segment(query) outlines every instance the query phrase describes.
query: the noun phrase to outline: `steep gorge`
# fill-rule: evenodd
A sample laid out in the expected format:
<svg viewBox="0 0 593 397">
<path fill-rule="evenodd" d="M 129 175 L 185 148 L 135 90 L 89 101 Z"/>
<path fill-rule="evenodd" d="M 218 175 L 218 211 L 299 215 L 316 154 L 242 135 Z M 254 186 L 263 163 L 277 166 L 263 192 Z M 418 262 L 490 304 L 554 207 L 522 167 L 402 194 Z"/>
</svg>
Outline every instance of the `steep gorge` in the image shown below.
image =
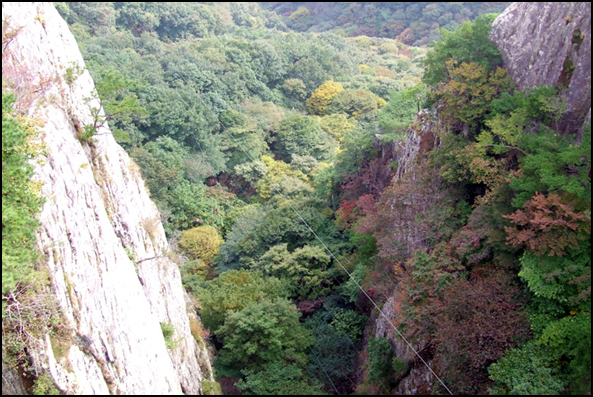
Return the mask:
<svg viewBox="0 0 593 397">
<path fill-rule="evenodd" d="M 584 124 L 591 122 L 591 5 L 587 3 L 516 3 L 512 4 L 494 20 L 490 37 L 502 54 L 503 68 L 507 69 L 518 91 L 548 85 L 555 87 L 562 95 L 566 109 L 555 127 L 565 134 L 572 134 L 575 142 L 580 142 Z M 393 394 L 414 394 L 416 390 L 434 391 L 438 381 L 417 358 L 413 350 L 397 335 L 389 322 L 399 326 L 405 325 L 405 316 L 399 311 L 409 298 L 401 285 L 395 285 L 382 309 L 389 319 L 379 315 L 373 329 L 375 338 L 389 337 L 396 356 L 415 363 L 399 382 Z M 398 153 L 399 167 L 394 181 L 398 181 L 418 163 L 425 160 L 420 155 L 423 141 L 434 142 L 430 147 L 437 147 L 443 129 L 436 109 L 425 110 L 417 115 L 415 124 L 406 142 Z M 413 348 L 420 352 L 431 345 L 432 341 L 417 337 L 414 331 L 404 332 L 404 336 L 412 341 Z M 408 250 L 415 249 L 413 239 L 408 238 Z"/>
<path fill-rule="evenodd" d="M 42 121 L 41 138 L 46 151 L 36 164 L 36 179 L 42 183 L 41 193 L 46 200 L 39 218 L 41 225 L 37 237 L 39 249 L 50 271 L 51 293 L 55 296 L 71 330 L 64 354 L 53 355 L 51 335 L 45 335 L 29 353 L 38 371 L 50 373 L 60 391 L 78 394 L 202 394 L 202 381 L 213 381 L 208 351 L 200 336 L 200 324 L 191 301 L 182 288 L 178 267 L 173 261 L 156 206 L 152 202 L 137 167 L 115 140 L 105 123 L 91 140 L 80 139 L 82 127 L 93 124 L 91 108 L 100 106 L 95 98 L 93 80 L 84 68 L 84 62 L 70 29 L 51 3 L 2 3 L 3 19 L 16 34 L 3 48 L 3 77 L 9 78 L 21 90 L 20 113 Z M 159 323 L 171 324 L 175 331 L 171 338 L 175 347 L 168 350 Z"/>
</svg>

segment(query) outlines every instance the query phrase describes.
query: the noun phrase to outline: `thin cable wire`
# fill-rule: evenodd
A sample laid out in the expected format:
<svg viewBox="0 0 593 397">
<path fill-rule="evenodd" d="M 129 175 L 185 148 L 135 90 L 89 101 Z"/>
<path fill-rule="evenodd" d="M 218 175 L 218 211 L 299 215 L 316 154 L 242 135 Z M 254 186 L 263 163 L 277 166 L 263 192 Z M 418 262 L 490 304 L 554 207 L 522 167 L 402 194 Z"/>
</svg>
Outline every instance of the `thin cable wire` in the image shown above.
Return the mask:
<svg viewBox="0 0 593 397">
<path fill-rule="evenodd" d="M 330 382 L 336 393 L 336 394 L 340 395 L 340 394 L 337 389 L 333 382 L 326 371 L 324 367 L 313 351 L 311 351 L 311 352 L 321 367 L 326 376 Z"/>
<path fill-rule="evenodd" d="M 388 322 L 396 332 L 415 354 L 446 390 L 450 395 L 454 395 L 449 388 L 444 383 L 441 379 L 426 362 L 417 351 L 381 309 L 367 293 L 333 253 L 315 232 L 297 210 L 293 206 L 288 199 L 284 197 L 276 186 L 275 189 L 278 194 L 288 205 L 308 229 L 322 245 L 324 248 L 330 255 L 340 266 L 379 312 Z M 216 115 L 212 112 L 223 129 L 235 143 L 246 155 L 253 163 L 255 161 L 247 151 L 242 148 L 241 146 Z M 206 109 L 210 111 L 205 104 L 200 95 L 196 92 L 198 97 Z M 270 187 L 273 186 L 272 182 L 268 176 L 264 175 L 270 183 Z M 184 77 L 180 74 L 183 80 L 187 83 Z"/>
</svg>

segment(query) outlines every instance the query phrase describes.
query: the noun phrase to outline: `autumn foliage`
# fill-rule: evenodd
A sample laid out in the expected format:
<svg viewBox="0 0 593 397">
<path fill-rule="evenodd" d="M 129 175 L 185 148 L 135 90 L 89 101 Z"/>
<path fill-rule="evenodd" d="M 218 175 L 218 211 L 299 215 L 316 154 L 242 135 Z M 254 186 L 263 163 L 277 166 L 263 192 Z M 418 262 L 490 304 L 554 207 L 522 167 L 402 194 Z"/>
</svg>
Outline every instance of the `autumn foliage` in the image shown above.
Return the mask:
<svg viewBox="0 0 593 397">
<path fill-rule="evenodd" d="M 536 255 L 564 256 L 568 250 L 577 248 L 580 242 L 590 238 L 591 226 L 591 218 L 582 212 L 577 212 L 574 205 L 567 198 L 555 193 L 551 193 L 547 195 L 537 193 L 532 199 L 525 203 L 523 209 L 504 217 L 513 221 L 514 227 L 506 227 L 505 229 L 508 234 L 508 243 L 517 246 L 523 246 Z"/>
<path fill-rule="evenodd" d="M 463 393 L 482 393 L 486 391 L 479 389 L 486 384 L 487 378 L 486 368 L 489 364 L 499 359 L 507 349 L 514 347 L 519 342 L 527 339 L 530 335 L 528 319 L 524 312 L 524 302 L 517 284 L 509 274 L 496 270 L 481 274 L 470 280 L 459 279 L 446 288 L 440 299 L 434 301 L 434 334 L 438 352 L 436 360 L 442 374 L 455 382 L 457 391 Z"/>
<path fill-rule="evenodd" d="M 185 231 L 180 238 L 179 244 L 191 259 L 199 259 L 208 264 L 218 253 L 220 245 L 223 243 L 223 239 L 219 236 L 218 232 L 214 227 L 207 225 L 201 226 Z"/>
<path fill-rule="evenodd" d="M 306 101 L 306 105 L 308 110 L 310 114 L 319 115 L 324 115 L 326 111 L 331 103 L 333 98 L 340 92 L 344 90 L 341 84 L 337 82 L 331 81 L 327 81 L 324 83 L 312 93 L 310 98 Z"/>
<path fill-rule="evenodd" d="M 444 106 L 442 112 L 444 117 L 450 117 L 463 123 L 472 128 L 478 127 L 478 123 L 490 109 L 491 102 L 503 91 L 511 89 L 513 85 L 506 70 L 499 68 L 492 72 L 488 72 L 487 68 L 477 63 L 468 63 L 464 62 L 459 66 L 455 68 L 455 61 L 451 60 L 446 63 L 448 81 L 436 91 L 436 95 L 442 97 Z"/>
</svg>

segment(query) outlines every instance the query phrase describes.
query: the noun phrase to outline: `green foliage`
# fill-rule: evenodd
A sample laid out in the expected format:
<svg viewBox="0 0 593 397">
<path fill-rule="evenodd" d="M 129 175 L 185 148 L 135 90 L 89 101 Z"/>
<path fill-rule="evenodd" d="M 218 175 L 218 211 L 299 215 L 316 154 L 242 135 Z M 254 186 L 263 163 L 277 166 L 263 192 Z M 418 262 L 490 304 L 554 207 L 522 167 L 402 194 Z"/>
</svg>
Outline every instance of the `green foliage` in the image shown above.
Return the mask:
<svg viewBox="0 0 593 397">
<path fill-rule="evenodd" d="M 468 64 L 476 63 L 487 72 L 492 72 L 502 64 L 502 59 L 499 51 L 489 38 L 491 23 L 486 17 L 478 17 L 473 22 L 465 21 L 454 32 L 444 29 L 440 31 L 442 36 L 441 40 L 432 44 L 433 50 L 428 53 L 424 62 L 425 70 L 423 80 L 426 85 L 435 88 L 441 83 L 445 83 L 451 78 L 449 74 L 451 70 L 460 66 L 464 63 Z M 445 64 L 452 59 L 454 60 L 451 65 Z"/>
<path fill-rule="evenodd" d="M 590 391 L 591 355 L 591 320 L 590 316 L 591 304 L 590 290 L 591 286 L 591 272 L 590 239 L 579 244 L 579 248 L 569 250 L 565 256 L 538 256 L 526 251 L 521 260 L 522 268 L 518 275 L 527 282 L 529 290 L 535 295 L 533 307 L 532 327 L 535 331 L 538 345 L 545 346 L 550 362 L 556 363 L 564 376 L 570 383 L 570 389 L 577 393 L 586 393 Z"/>
<path fill-rule="evenodd" d="M 328 115 L 318 118 L 322 129 L 328 133 L 339 143 L 343 143 L 344 137 L 347 134 L 356 126 L 356 122 L 351 117 L 346 114 L 338 113 L 334 114 Z"/>
<path fill-rule="evenodd" d="M 300 6 L 297 10 L 290 14 L 289 19 L 289 26 L 295 29 L 301 30 L 305 30 L 311 23 L 310 13 L 308 7 Z"/>
<path fill-rule="evenodd" d="M 297 180 L 303 182 L 308 183 L 309 179 L 301 170 L 295 169 L 288 164 L 281 160 L 277 161 L 268 156 L 262 156 L 261 160 L 265 168 L 265 177 L 261 178 L 257 183 L 257 192 L 262 198 L 266 199 L 277 193 L 275 189 L 279 187 L 279 184 L 283 179 L 288 178 L 294 183 L 298 183 Z"/>
<path fill-rule="evenodd" d="M 320 85 L 330 77 L 321 65 L 314 59 L 308 58 L 304 58 L 297 61 L 291 68 L 289 75 L 292 78 L 298 78 L 303 81 L 307 89 L 307 97 L 311 93 Z"/>
<path fill-rule="evenodd" d="M 281 361 L 276 361 L 265 363 L 262 371 L 258 372 L 250 370 L 244 371 L 246 376 L 244 381 L 240 380 L 236 385 L 244 394 L 249 395 L 318 395 L 322 393 L 318 384 L 307 379 L 306 374 L 299 365 L 292 363 L 287 364 Z"/>
<path fill-rule="evenodd" d="M 395 357 L 394 357 L 392 361 L 392 367 L 395 372 L 401 374 L 403 374 L 407 372 L 409 368 L 408 364 L 406 360 Z"/>
<path fill-rule="evenodd" d="M 110 127 L 116 140 L 125 143 L 131 143 L 130 136 L 124 129 L 132 130 L 133 129 L 130 125 L 133 120 L 137 120 L 142 116 L 148 114 L 147 110 L 141 106 L 137 96 L 129 91 L 131 86 L 138 83 L 125 78 L 120 72 L 109 67 L 101 70 L 101 79 L 95 84 L 99 100 L 99 108 L 91 107 L 91 111 L 94 121 L 92 126 L 89 125 L 85 126 L 85 131 L 89 136 L 85 139 L 90 139 L 106 122 L 110 122 Z M 67 70 L 66 80 L 68 80 L 68 70 Z M 81 72 L 75 71 L 78 75 Z M 100 114 L 104 111 L 104 115 Z"/>
<path fill-rule="evenodd" d="M 166 167 L 154 154 L 149 151 L 152 148 L 148 147 L 142 148 L 135 148 L 130 152 L 131 156 L 140 167 L 143 178 L 154 200 L 161 201 L 165 201 L 167 197 L 169 190 L 181 180 L 182 176 L 182 169 L 175 167 Z"/>
<path fill-rule="evenodd" d="M 556 360 L 560 360 L 567 357 L 570 361 L 568 368 L 568 377 L 571 382 L 571 389 L 576 393 L 588 394 L 590 392 L 591 362 L 591 325 L 590 300 L 588 310 L 584 311 L 580 311 L 574 315 L 567 316 L 550 324 L 543 331 L 539 341 L 543 345 L 548 347 L 552 358 Z"/>
<path fill-rule="evenodd" d="M 216 200 L 205 195 L 205 189 L 204 185 L 200 185 L 192 184 L 184 180 L 171 189 L 167 201 L 170 215 L 166 220 L 171 224 L 165 226 L 171 229 L 178 229 L 191 227 L 198 223 L 208 224 L 215 227 L 222 227 L 223 215 Z"/>
<path fill-rule="evenodd" d="M 510 90 L 515 87 L 505 69 L 498 68 L 488 73 L 487 67 L 475 62 L 469 63 L 463 62 L 457 66 L 456 60 L 452 59 L 446 62 L 448 79 L 436 90 L 436 96 L 441 98 L 444 105 L 442 112 L 444 117 L 460 121 L 475 131 L 479 129 L 482 120 L 489 111 L 492 100 L 496 98 L 503 92 Z"/>
<path fill-rule="evenodd" d="M 293 252 L 289 252 L 287 248 L 287 244 L 281 244 L 270 248 L 260 259 L 260 261 L 252 266 L 253 270 L 259 271 L 266 275 L 280 279 L 287 283 L 287 287 L 289 292 L 289 297 L 299 301 L 318 298 L 327 294 L 330 290 L 331 284 L 329 271 L 330 259 L 329 255 L 320 247 L 307 245 L 301 248 L 297 248 Z"/>
<path fill-rule="evenodd" d="M 184 176 L 185 161 L 189 156 L 189 151 L 184 145 L 180 144 L 169 137 L 160 137 L 156 141 L 150 142 L 141 147 L 136 147 L 131 150 L 130 155 L 140 167 L 143 178 L 153 198 L 159 201 L 167 199 L 168 191 L 182 180 Z"/>
<path fill-rule="evenodd" d="M 210 280 L 214 278 L 216 274 L 212 265 L 204 263 L 200 260 L 188 260 L 181 264 L 180 264 L 179 268 L 181 276 L 182 285 L 187 291 L 192 293 L 200 288 L 200 287 L 205 280 Z"/>
<path fill-rule="evenodd" d="M 84 71 L 84 69 L 74 62 L 72 62 L 70 67 L 67 67 L 64 76 L 64 78 L 66 82 L 70 87 L 74 82 Z"/>
<path fill-rule="evenodd" d="M 285 93 L 289 98 L 293 98 L 300 102 L 304 101 L 306 97 L 307 91 L 306 86 L 301 79 L 295 78 L 286 79 L 283 84 L 283 89 Z"/>
<path fill-rule="evenodd" d="M 517 395 L 554 395 L 559 394 L 564 390 L 565 382 L 558 376 L 559 368 L 555 366 L 545 350 L 534 341 L 530 341 L 524 347 L 509 349 L 500 360 L 489 367 L 490 378 L 496 382 L 495 386 L 492 390 L 491 394 Z"/>
<path fill-rule="evenodd" d="M 175 348 L 181 339 L 176 339 L 178 340 L 173 339 L 173 337 L 175 333 L 175 329 L 171 323 L 165 322 L 161 322 L 160 325 L 167 349 L 171 350 Z"/>
<path fill-rule="evenodd" d="M 340 287 L 346 301 L 333 305 L 330 259 L 316 244 L 314 235 L 290 207 L 294 207 L 336 255 L 352 257 L 355 280 L 383 298 L 397 281 L 403 295 L 415 300 L 402 303 L 401 321 L 420 339 L 432 342 L 435 361 L 464 393 L 484 382 L 485 363 L 495 361 L 506 347 L 517 345 L 510 335 L 524 337 L 523 301 L 508 302 L 517 290 L 481 268 L 496 264 L 509 270 L 519 266 L 519 247 L 505 246 L 505 234 L 513 191 L 509 179 L 540 183 L 540 171 L 530 171 L 525 159 L 540 152 L 526 145 L 525 132 L 541 121 L 552 129 L 564 106 L 548 87 L 512 95 L 504 75 L 494 69 L 501 60 L 487 39 L 491 17 L 465 24 L 456 32 L 448 32 L 427 58 L 426 86 L 439 89 L 450 127 L 457 135 L 439 137 L 444 146 L 433 173 L 414 172 L 415 177 L 389 187 L 396 165 L 392 144 L 403 139 L 427 93 L 417 78 L 424 51 L 376 36 L 399 37 L 400 41 L 425 43 L 438 37 L 435 28 L 454 29 L 461 20 L 489 8 L 467 3 L 417 4 L 337 3 L 326 3 L 308 13 L 291 3 L 271 3 L 264 6 L 280 9 L 293 28 L 306 29 L 327 15 L 322 31 L 356 21 L 337 34 L 283 33 L 265 28 L 286 29 L 279 17 L 262 10 L 257 3 L 194 3 L 168 5 L 131 3 L 89 5 L 74 3 L 59 6 L 77 33 L 86 63 L 96 80 L 117 101 L 136 97 L 135 104 L 149 112 L 110 123 L 130 135 L 129 149 L 159 207 L 169 237 L 185 230 L 179 246 L 196 230 L 209 231 L 193 238 L 196 254 L 182 266 L 183 282 L 201 303 L 200 314 L 220 352 L 216 365 L 219 374 L 239 378 L 238 387 L 248 394 L 314 394 L 322 383 L 325 392 L 334 392 L 317 358 L 341 394 L 350 393 L 356 376 L 357 348 L 365 319 L 345 303 L 358 301 L 360 290 L 350 279 Z M 533 297 L 543 308 L 533 311 L 534 334 L 546 332 L 546 349 L 566 344 L 554 352 L 560 372 L 585 373 L 568 365 L 586 368 L 586 356 L 564 330 L 587 336 L 580 317 L 575 326 L 557 323 L 577 309 L 574 318 L 587 308 L 585 257 L 564 256 L 562 262 L 523 263 L 536 274 L 528 282 L 543 290 L 557 288 L 564 302 L 544 294 Z M 408 370 L 406 361 L 393 357 L 389 343 L 386 350 L 370 345 L 371 365 L 387 388 Z M 318 302 L 298 302 L 314 340 L 301 327 L 297 310 L 286 298 L 313 299 L 324 295 L 325 307 L 312 315 L 306 311 Z M 582 162 L 558 171 L 571 178 L 590 165 L 587 154 L 578 152 Z M 437 140 L 425 133 L 421 138 L 419 162 Z M 586 180 L 579 176 L 584 192 L 574 210 L 586 215 Z M 512 185 L 528 202 L 538 189 Z M 346 90 L 317 91 L 329 80 L 339 82 Z M 478 322 L 482 328 L 494 323 L 499 329 L 486 329 L 488 340 L 480 339 Z M 212 232 L 216 227 L 226 239 L 214 257 L 220 239 Z M 486 320 L 488 310 L 508 324 Z M 310 111 L 324 116 L 303 116 L 309 96 Z M 563 186 L 547 183 L 546 196 Z M 447 341 L 440 340 L 435 328 L 446 330 Z M 234 195 L 253 200 L 256 204 L 244 205 Z M 404 261 L 414 248 L 422 248 L 409 262 Z M 339 223 L 332 212 L 340 206 Z M 352 203 L 350 214 L 342 202 Z M 471 134 L 461 125 L 471 123 Z M 197 243 L 203 236 L 211 245 Z M 490 196 L 478 202 L 486 189 Z M 373 266 L 377 257 L 386 261 Z M 380 278 L 383 285 L 370 285 Z"/>
<path fill-rule="evenodd" d="M 310 155 L 319 160 L 330 158 L 333 153 L 333 149 L 335 145 L 333 138 L 322 129 L 319 121 L 312 117 L 301 115 L 293 115 L 282 120 L 276 132 L 275 151 L 284 161 L 290 161 L 292 153 L 303 156 Z"/>
<path fill-rule="evenodd" d="M 406 175 L 382 191 L 380 201 L 375 194 L 372 205 L 366 205 L 362 189 L 341 202 L 338 219 L 344 230 L 358 222 L 357 232 L 372 233 L 378 244 L 378 258 L 384 258 L 394 270 L 401 293 L 411 300 L 398 299 L 395 309 L 415 340 L 430 340 L 435 353 L 434 365 L 448 384 L 453 384 L 456 392 L 466 394 L 486 392 L 488 364 L 500 360 L 490 368 L 490 375 L 497 383 L 494 393 L 513 394 L 590 393 L 590 127 L 560 135 L 558 121 L 565 116 L 566 105 L 555 88 L 545 86 L 516 92 L 506 72 L 498 68 L 502 57 L 489 38 L 491 15 L 463 25 L 455 32 L 443 31 L 443 38 L 426 57 L 424 82 L 431 90 L 431 99 L 437 101 L 438 123 L 430 123 L 434 136 L 427 137 L 425 127 L 420 135 L 420 153 L 429 152 L 434 173 L 428 172 L 420 154 L 410 182 Z M 333 172 L 365 167 L 375 148 L 356 127 L 349 135 L 359 139 L 351 143 L 346 135 L 346 151 L 339 154 Z M 379 113 L 379 124 L 385 133 L 390 128 L 403 130 L 412 120 L 398 125 L 397 109 L 407 107 L 412 118 L 412 101 L 406 103 L 399 95 Z M 391 366 L 374 343 L 369 343 L 369 367 L 380 361 L 384 364 L 375 372 L 389 378 L 408 369 L 403 365 Z M 374 276 L 362 263 L 354 270 L 362 285 Z M 425 7 L 423 18 L 440 20 L 438 7 Z M 342 290 L 349 299 L 356 299 L 357 289 L 346 283 Z M 354 177 L 343 184 L 348 195 L 355 191 Z M 416 16 L 420 7 L 410 8 L 400 14 Z M 430 140 L 438 138 L 442 148 L 433 148 Z M 516 282 L 517 274 L 525 283 L 522 292 Z M 336 95 L 329 110 L 336 104 L 341 94 Z M 382 352 L 390 353 L 388 343 Z"/>
<path fill-rule="evenodd" d="M 467 19 L 471 20 L 485 13 L 502 12 L 509 3 L 412 3 L 408 2 L 396 3 L 378 3 L 350 2 L 324 3 L 323 6 L 310 7 L 310 13 L 305 14 L 301 9 L 303 3 L 293 2 L 283 2 L 279 3 L 262 3 L 262 7 L 273 10 L 284 19 L 289 26 L 297 31 L 324 32 L 328 31 L 356 37 L 362 35 L 377 37 L 397 38 L 405 29 L 409 31 L 412 36 L 414 45 L 420 46 L 439 38 L 439 27 L 453 29 L 462 21 Z M 293 23 L 294 16 L 300 9 L 301 23 Z"/>
<path fill-rule="evenodd" d="M 264 278 L 262 274 L 254 272 L 232 270 L 220 274 L 220 276 L 206 283 L 195 292 L 202 306 L 200 313 L 204 326 L 211 330 L 215 330 L 225 322 L 225 319 L 228 314 L 239 311 L 253 303 L 261 302 L 264 299 L 268 299 L 280 297 L 287 297 L 287 292 L 282 282 L 275 278 L 269 277 Z"/>
<path fill-rule="evenodd" d="M 215 381 L 214 382 L 204 379 L 201 382 L 202 389 L 203 395 L 222 395 L 222 391 L 220 383 L 219 383 Z"/>
<path fill-rule="evenodd" d="M 366 320 L 366 316 L 359 314 L 352 310 L 344 310 L 336 313 L 330 325 L 335 329 L 337 333 L 347 335 L 352 341 L 356 341 L 361 337 Z"/>
<path fill-rule="evenodd" d="M 33 175 L 33 167 L 28 161 L 36 155 L 35 149 L 28 143 L 32 136 L 32 130 L 25 130 L 11 114 L 11 105 L 14 100 L 14 96 L 3 92 L 2 97 L 2 242 L 2 291 L 3 295 L 15 289 L 18 283 L 22 283 L 30 277 L 34 275 L 33 264 L 40 256 L 34 248 L 35 239 L 34 235 L 39 225 L 35 216 L 40 210 L 43 201 L 38 192 L 39 186 L 30 180 Z M 3 299 L 3 316 L 5 304 Z"/>
<path fill-rule="evenodd" d="M 501 92 L 500 98 L 492 100 L 491 107 L 491 112 L 485 124 L 487 128 L 483 130 L 477 138 L 478 146 L 496 154 L 506 153 L 510 150 L 522 151 L 518 146 L 524 138 L 524 131 L 536 120 L 548 126 L 556 122 L 565 111 L 566 107 L 564 100 L 553 87 L 543 86 L 538 88 L 521 91 L 515 91 L 513 95 L 505 91 Z"/>
<path fill-rule="evenodd" d="M 290 19 L 294 21 L 298 21 L 300 19 L 310 15 L 308 8 L 301 6 L 294 12 L 289 16 Z"/>
<path fill-rule="evenodd" d="M 455 281 L 459 276 L 456 271 L 462 270 L 456 260 L 447 255 L 443 255 L 443 251 L 446 252 L 446 248 L 440 244 L 433 253 L 429 254 L 422 250 L 418 250 L 414 252 L 412 257 L 408 262 L 412 267 L 412 276 L 413 284 L 409 291 L 412 301 L 418 304 L 425 302 L 431 298 L 440 295 L 445 288 Z"/>
<path fill-rule="evenodd" d="M 343 86 L 339 83 L 331 80 L 327 81 L 321 85 L 314 91 L 306 102 L 307 109 L 311 115 L 324 115 L 332 100 L 339 92 L 343 91 Z"/>
<path fill-rule="evenodd" d="M 364 282 L 366 275 L 367 267 L 362 263 L 358 263 L 352 273 L 351 271 L 352 278 L 347 280 L 342 286 L 340 290 L 340 293 L 351 302 L 357 302 L 360 291 L 359 286 Z M 356 282 L 355 284 L 354 279 Z"/>
<path fill-rule="evenodd" d="M 225 151 L 229 156 L 227 163 L 227 168 L 232 169 L 238 165 L 249 162 L 252 159 L 258 159 L 268 151 L 268 145 L 264 139 L 265 135 L 264 131 L 260 128 L 256 120 L 247 117 L 238 111 L 228 110 L 221 114 L 220 120 L 227 128 L 227 132 L 224 136 L 222 142 L 227 149 Z"/>
<path fill-rule="evenodd" d="M 401 141 L 407 137 L 407 129 L 413 122 L 426 95 L 426 91 L 422 85 L 419 85 L 402 92 L 395 91 L 391 93 L 386 106 L 381 109 L 378 116 L 379 126 L 383 129 L 384 135 L 381 139 L 388 142 L 393 141 Z"/>
<path fill-rule="evenodd" d="M 215 330 L 217 336 L 223 342 L 224 346 L 219 352 L 215 365 L 218 373 L 233 376 L 237 376 L 242 372 L 250 370 L 256 372 L 262 371 L 267 363 L 276 361 L 287 362 L 292 362 L 301 367 L 307 364 L 307 357 L 305 353 L 311 341 L 311 334 L 299 325 L 300 314 L 295 305 L 287 300 L 278 298 L 266 299 L 248 305 L 238 311 L 229 313 L 226 318 L 224 324 Z"/>
<path fill-rule="evenodd" d="M 317 168 L 319 164 L 315 158 L 311 156 L 300 156 L 296 154 L 292 154 L 292 160 L 290 165 L 292 169 L 298 170 L 306 174 L 310 174 L 313 170 Z"/>
<path fill-rule="evenodd" d="M 347 90 L 341 91 L 336 95 L 335 95 L 327 111 L 328 114 L 345 113 L 354 117 L 357 118 L 366 113 L 379 109 L 386 102 L 374 94 L 364 89 L 354 90 Z"/>
<path fill-rule="evenodd" d="M 566 192 L 590 203 L 591 199 L 591 184 L 588 172 L 591 162 L 591 134 L 590 125 L 584 129 L 581 142 L 577 144 L 569 142 L 567 138 L 559 135 L 555 131 L 542 127 L 538 134 L 524 134 L 519 145 L 529 154 L 520 160 L 522 164 L 522 175 L 516 178 L 510 183 L 516 194 L 512 204 L 519 208 L 537 192 L 544 193 L 554 191 Z"/>
<path fill-rule="evenodd" d="M 138 35 L 143 32 L 156 32 L 160 37 L 172 40 L 177 40 L 188 37 L 206 37 L 218 31 L 221 16 L 213 12 L 212 8 L 201 4 L 187 3 L 171 4 L 131 3 L 121 3 L 116 6 L 118 24 L 122 25 Z"/>
<path fill-rule="evenodd" d="M 529 88 L 523 91 L 515 91 L 512 96 L 509 92 L 503 92 L 499 98 L 492 101 L 492 110 L 495 115 L 502 114 L 507 115 L 512 115 L 513 111 L 521 110 L 527 117 L 534 118 L 543 122 L 547 125 L 558 119 L 560 115 L 566 111 L 566 104 L 555 88 L 551 86 L 544 85 L 536 88 Z"/>
<path fill-rule="evenodd" d="M 184 231 L 179 241 L 179 244 L 191 259 L 200 259 L 207 264 L 218 254 L 219 246 L 223 243 L 223 239 L 219 236 L 218 232 L 214 227 L 206 225 L 197 227 Z"/>
<path fill-rule="evenodd" d="M 58 388 L 56 387 L 50 374 L 44 373 L 38 376 L 34 383 L 33 388 L 33 395 L 59 395 L 61 394 Z"/>
<path fill-rule="evenodd" d="M 226 240 L 220 250 L 220 259 L 217 264 L 220 271 L 248 267 L 255 263 L 268 251 L 268 247 L 287 242 L 289 251 L 307 244 L 313 243 L 316 239 L 289 205 L 276 195 L 269 203 L 257 208 L 253 208 L 238 218 L 231 232 L 226 236 Z M 337 227 L 333 222 L 332 213 L 327 207 L 325 200 L 312 197 L 305 197 L 297 195 L 290 198 L 291 204 L 332 251 L 336 252 L 345 246 L 344 242 L 340 240 L 341 236 Z"/>
<path fill-rule="evenodd" d="M 393 363 L 394 355 L 393 350 L 389 341 L 387 338 L 370 339 L 367 348 L 369 354 L 368 369 L 368 379 L 372 382 L 386 382 L 388 385 L 393 371 Z"/>
<path fill-rule="evenodd" d="M 326 391 L 330 392 L 334 392 L 334 385 L 341 394 L 351 391 L 352 385 L 350 380 L 355 373 L 356 369 L 356 365 L 357 351 L 356 346 L 350 338 L 345 334 L 337 332 L 332 326 L 322 323 L 311 329 L 315 339 L 310 351 L 308 372 L 310 377 L 316 380 L 324 385 Z"/>
</svg>

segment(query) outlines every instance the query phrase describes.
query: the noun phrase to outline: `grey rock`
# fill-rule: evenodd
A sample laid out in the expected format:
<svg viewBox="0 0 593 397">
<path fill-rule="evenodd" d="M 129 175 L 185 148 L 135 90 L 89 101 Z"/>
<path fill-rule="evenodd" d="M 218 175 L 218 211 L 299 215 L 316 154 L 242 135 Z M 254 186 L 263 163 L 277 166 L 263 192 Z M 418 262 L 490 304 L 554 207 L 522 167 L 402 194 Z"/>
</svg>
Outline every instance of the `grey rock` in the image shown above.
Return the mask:
<svg viewBox="0 0 593 397">
<path fill-rule="evenodd" d="M 41 140 L 48 152 L 35 165 L 35 179 L 42 183 L 41 194 L 47 198 L 39 217 L 38 247 L 46 259 L 51 275 L 53 292 L 73 331 L 72 345 L 64 357 L 54 357 L 49 336 L 38 342 L 40 347 L 31 353 L 40 372 L 49 372 L 61 391 L 71 394 L 200 394 L 203 379 L 213 380 L 207 348 L 192 337 L 189 318 L 198 321 L 182 287 L 178 267 L 168 256 L 170 252 L 157 208 L 151 200 L 135 164 L 115 141 L 107 125 L 101 127 L 91 144 L 76 138 L 81 126 L 92 124 L 91 106 L 99 107 L 96 100 L 85 101 L 94 95 L 94 84 L 68 26 L 51 3 L 2 3 L 3 20 L 8 18 L 11 27 L 20 29 L 3 54 L 3 75 L 22 82 L 21 87 L 38 87 L 30 92 L 30 102 L 21 103 L 20 111 L 43 121 Z M 160 326 L 161 321 L 171 323 L 175 329 L 174 339 L 179 342 L 173 350 L 167 350 Z M 77 66 L 84 72 L 69 81 L 65 79 L 67 69 Z"/>
<path fill-rule="evenodd" d="M 580 130 L 591 107 L 591 3 L 583 2 L 517 2 L 509 6 L 493 23 L 491 39 L 501 51 L 503 59 L 503 65 L 509 72 L 518 89 L 548 85 L 562 87 L 567 104 L 567 114 L 560 124 L 560 129 L 565 132 Z"/>
<path fill-rule="evenodd" d="M 2 362 L 2 395 L 23 395 L 27 394 L 23 383 L 21 378 L 16 371 L 5 364 L 4 359 Z"/>
</svg>

